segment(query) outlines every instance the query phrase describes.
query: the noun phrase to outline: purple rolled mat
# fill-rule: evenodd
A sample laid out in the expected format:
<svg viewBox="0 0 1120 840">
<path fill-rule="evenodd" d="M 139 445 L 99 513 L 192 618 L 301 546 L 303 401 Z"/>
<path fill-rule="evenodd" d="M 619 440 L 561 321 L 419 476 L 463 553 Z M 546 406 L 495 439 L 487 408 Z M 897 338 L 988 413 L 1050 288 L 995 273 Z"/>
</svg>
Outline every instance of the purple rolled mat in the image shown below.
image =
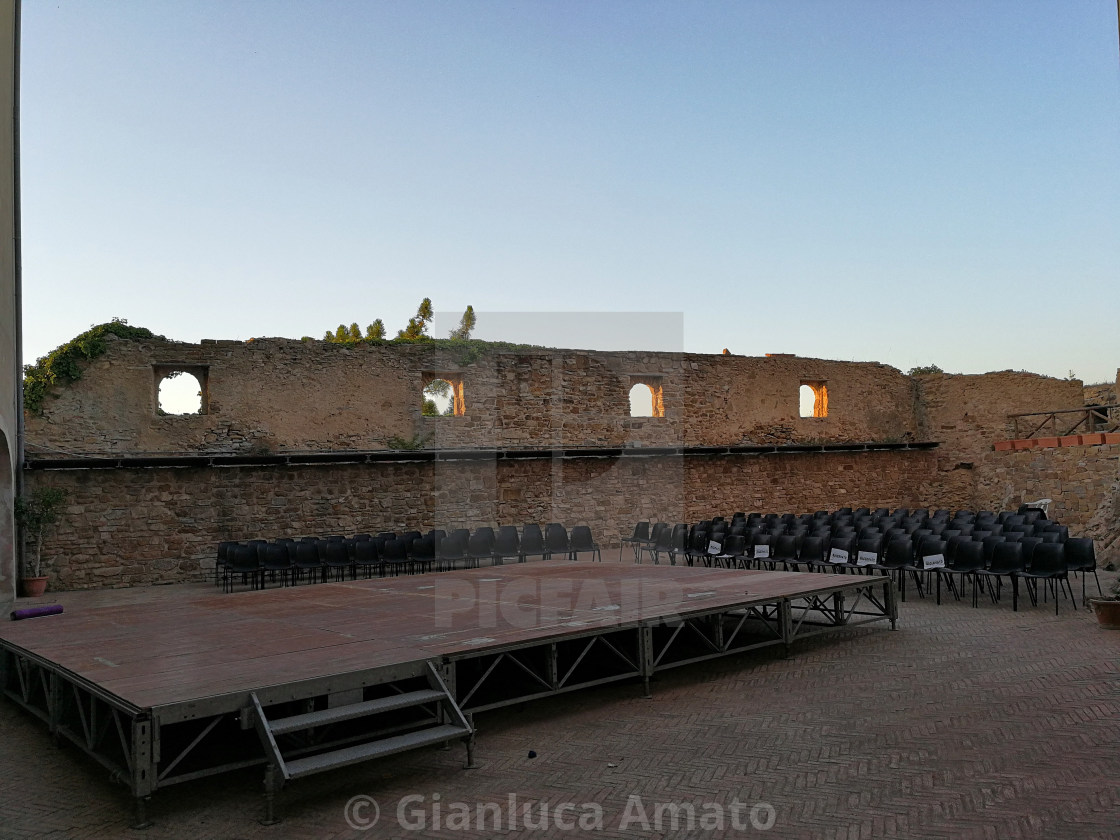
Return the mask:
<svg viewBox="0 0 1120 840">
<path fill-rule="evenodd" d="M 19 620 L 43 616 L 55 615 L 63 613 L 63 606 L 59 604 L 45 605 L 22 609 L 13 610 L 11 613 L 11 620 Z"/>
</svg>

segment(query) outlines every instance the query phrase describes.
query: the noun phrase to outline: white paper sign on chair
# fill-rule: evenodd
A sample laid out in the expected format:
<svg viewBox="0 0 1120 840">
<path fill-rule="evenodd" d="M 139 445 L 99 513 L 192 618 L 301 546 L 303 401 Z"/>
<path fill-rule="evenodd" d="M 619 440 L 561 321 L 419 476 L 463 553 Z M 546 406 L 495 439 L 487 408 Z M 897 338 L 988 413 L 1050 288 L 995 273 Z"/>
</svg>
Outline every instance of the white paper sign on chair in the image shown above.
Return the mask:
<svg viewBox="0 0 1120 840">
<path fill-rule="evenodd" d="M 753 556 L 755 559 L 764 558 L 770 558 L 770 546 L 766 544 L 760 544 L 753 547 Z"/>
<path fill-rule="evenodd" d="M 848 564 L 850 559 L 849 554 L 846 550 L 837 548 L 831 548 L 829 559 L 832 564 Z"/>
<path fill-rule="evenodd" d="M 865 566 L 874 565 L 877 561 L 877 554 L 872 551 L 859 551 L 857 557 L 857 565 L 862 567 Z"/>
<path fill-rule="evenodd" d="M 927 555 L 923 559 L 923 568 L 929 570 L 927 569 L 945 568 L 945 556 L 941 554 Z"/>
<path fill-rule="evenodd" d="M 709 554 L 718 555 L 721 553 L 722 548 L 722 544 L 718 542 L 714 541 L 710 541 L 707 550 Z"/>
</svg>

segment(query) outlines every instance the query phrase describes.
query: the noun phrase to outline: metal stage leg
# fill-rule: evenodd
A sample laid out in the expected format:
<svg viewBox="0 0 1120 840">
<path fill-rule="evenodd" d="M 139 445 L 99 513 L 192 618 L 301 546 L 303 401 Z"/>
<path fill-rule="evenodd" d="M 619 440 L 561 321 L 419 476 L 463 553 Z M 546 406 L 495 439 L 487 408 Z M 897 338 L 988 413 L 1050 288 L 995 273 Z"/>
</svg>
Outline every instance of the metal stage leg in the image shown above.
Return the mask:
<svg viewBox="0 0 1120 840">
<path fill-rule="evenodd" d="M 147 814 L 146 804 L 149 797 L 145 796 L 136 796 L 134 799 L 134 821 L 131 828 L 135 830 L 145 830 L 151 827 L 153 823 L 148 819 Z"/>
<path fill-rule="evenodd" d="M 463 739 L 466 747 L 467 759 L 464 769 L 477 769 L 478 765 L 475 761 L 474 753 L 475 741 L 475 728 L 472 714 L 464 715 L 470 725 L 471 730 L 470 734 Z"/>
<path fill-rule="evenodd" d="M 778 602 L 779 626 L 779 630 L 783 645 L 783 658 L 788 658 L 790 654 L 793 638 L 792 604 L 788 598 L 784 598 Z"/>
<path fill-rule="evenodd" d="M 654 665 L 653 640 L 653 626 L 645 625 L 640 628 L 639 638 L 641 671 L 643 680 L 644 699 L 652 699 L 650 681 Z"/>
<path fill-rule="evenodd" d="M 268 826 L 274 825 L 279 823 L 276 813 L 276 796 L 280 787 L 278 781 L 280 776 L 275 765 L 270 762 L 266 768 L 264 780 L 265 794 L 265 814 L 260 824 Z"/>
<path fill-rule="evenodd" d="M 897 630 L 898 608 L 897 596 L 893 582 L 889 575 L 884 577 L 884 597 L 892 630 Z"/>
</svg>

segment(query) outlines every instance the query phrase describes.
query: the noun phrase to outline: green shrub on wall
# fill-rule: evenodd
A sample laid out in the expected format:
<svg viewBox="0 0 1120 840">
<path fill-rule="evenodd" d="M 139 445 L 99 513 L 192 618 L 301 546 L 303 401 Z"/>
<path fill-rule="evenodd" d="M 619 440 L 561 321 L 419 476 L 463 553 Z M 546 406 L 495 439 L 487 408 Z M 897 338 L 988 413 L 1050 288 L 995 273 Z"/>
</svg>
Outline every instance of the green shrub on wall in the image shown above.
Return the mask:
<svg viewBox="0 0 1120 840">
<path fill-rule="evenodd" d="M 154 340 L 166 340 L 164 336 L 156 335 L 146 328 L 129 326 L 126 320 L 114 318 L 111 322 L 94 326 L 37 360 L 35 364 L 24 366 L 23 392 L 25 409 L 37 414 L 41 413 L 44 401 L 53 387 L 68 384 L 80 379 L 85 363 L 103 354 L 106 348 L 105 336 L 110 334 L 131 341 Z"/>
</svg>

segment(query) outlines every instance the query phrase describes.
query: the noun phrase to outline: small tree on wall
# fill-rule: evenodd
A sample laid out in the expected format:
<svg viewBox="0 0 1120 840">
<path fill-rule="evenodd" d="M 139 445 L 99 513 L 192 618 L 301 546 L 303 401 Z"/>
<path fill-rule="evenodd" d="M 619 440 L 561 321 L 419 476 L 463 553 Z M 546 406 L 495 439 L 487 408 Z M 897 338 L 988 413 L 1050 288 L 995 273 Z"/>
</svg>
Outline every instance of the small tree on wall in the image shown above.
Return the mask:
<svg viewBox="0 0 1120 840">
<path fill-rule="evenodd" d="M 16 498 L 14 508 L 16 521 L 22 530 L 24 540 L 30 544 L 32 550 L 25 553 L 25 577 L 40 578 L 42 569 L 41 550 L 45 535 L 61 518 L 63 506 L 67 497 L 66 492 L 58 488 L 42 487 Z"/>
</svg>

